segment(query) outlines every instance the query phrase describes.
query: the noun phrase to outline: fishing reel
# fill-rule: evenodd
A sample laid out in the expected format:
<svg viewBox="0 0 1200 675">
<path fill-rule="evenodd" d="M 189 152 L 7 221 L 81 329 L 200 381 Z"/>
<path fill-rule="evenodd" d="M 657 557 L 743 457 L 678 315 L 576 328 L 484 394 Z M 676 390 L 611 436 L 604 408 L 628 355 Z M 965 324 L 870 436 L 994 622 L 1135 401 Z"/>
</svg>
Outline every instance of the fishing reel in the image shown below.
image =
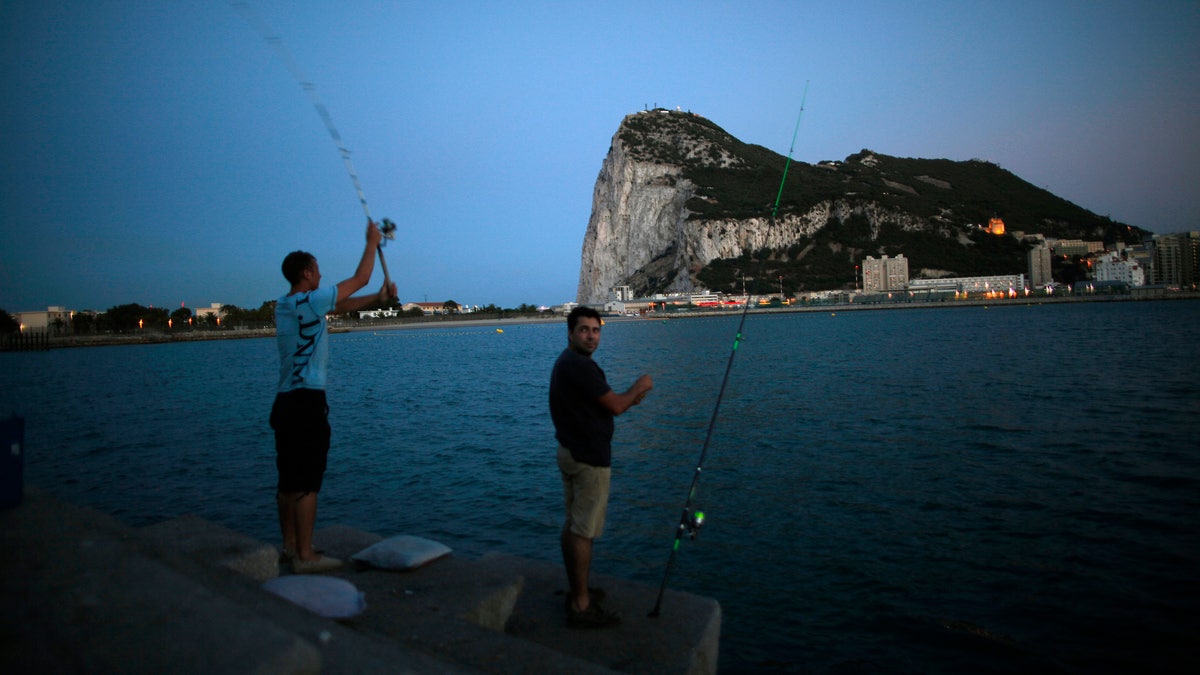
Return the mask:
<svg viewBox="0 0 1200 675">
<path fill-rule="evenodd" d="M 695 540 L 705 519 L 705 514 L 701 511 L 695 511 L 689 510 L 685 515 L 679 527 L 686 532 L 691 540 Z"/>
<path fill-rule="evenodd" d="M 397 225 L 393 221 L 388 218 L 384 218 L 381 223 L 380 230 L 385 240 L 391 240 L 395 238 L 395 233 L 397 229 Z"/>
</svg>

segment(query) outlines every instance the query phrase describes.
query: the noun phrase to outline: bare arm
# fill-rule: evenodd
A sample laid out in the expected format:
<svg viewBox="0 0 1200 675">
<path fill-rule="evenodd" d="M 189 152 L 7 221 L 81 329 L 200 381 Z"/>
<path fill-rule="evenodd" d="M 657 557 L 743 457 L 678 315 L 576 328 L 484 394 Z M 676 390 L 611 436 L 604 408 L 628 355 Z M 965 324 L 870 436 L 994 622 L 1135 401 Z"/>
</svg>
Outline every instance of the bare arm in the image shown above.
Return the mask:
<svg viewBox="0 0 1200 675">
<path fill-rule="evenodd" d="M 614 415 L 620 415 L 635 405 L 639 404 L 653 387 L 653 379 L 648 375 L 641 375 L 630 389 L 623 393 L 618 393 L 611 390 L 599 399 L 599 403 L 607 409 Z"/>
<path fill-rule="evenodd" d="M 392 298 L 396 297 L 397 289 L 395 283 L 391 283 L 390 287 L 385 284 L 377 293 L 350 297 L 338 301 L 335 307 L 334 313 L 341 313 L 352 312 L 366 309 L 376 306 L 387 306 Z"/>
<path fill-rule="evenodd" d="M 342 304 L 351 299 L 351 296 L 369 283 L 373 273 L 376 251 L 382 238 L 382 234 L 378 227 L 373 221 L 369 221 L 366 233 L 366 246 L 353 276 L 338 283 L 337 301 L 335 307 L 335 312 L 355 311 L 356 307 L 345 306 Z M 371 303 L 375 301 L 374 296 L 367 296 Z"/>
</svg>

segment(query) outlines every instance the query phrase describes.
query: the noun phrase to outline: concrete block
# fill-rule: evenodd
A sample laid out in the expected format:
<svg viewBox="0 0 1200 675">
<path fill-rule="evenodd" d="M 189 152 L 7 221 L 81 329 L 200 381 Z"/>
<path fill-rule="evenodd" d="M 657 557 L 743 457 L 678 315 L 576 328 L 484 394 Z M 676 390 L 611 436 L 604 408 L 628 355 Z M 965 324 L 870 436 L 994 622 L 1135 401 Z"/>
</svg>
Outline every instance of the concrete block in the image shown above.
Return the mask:
<svg viewBox="0 0 1200 675">
<path fill-rule="evenodd" d="M 367 595 L 368 612 L 373 604 L 373 598 L 386 601 L 401 623 L 410 616 L 423 621 L 431 613 L 441 616 L 454 616 L 498 632 L 504 631 L 524 582 L 519 573 L 511 571 L 496 573 L 483 566 L 451 554 L 414 570 L 392 571 L 353 565 L 338 574 L 353 583 Z M 384 538 L 378 535 L 341 525 L 333 525 L 316 531 L 314 538 L 329 554 L 349 561 L 352 555 Z"/>
<path fill-rule="evenodd" d="M 279 549 L 217 524 L 192 515 L 187 515 L 140 528 L 142 535 L 161 550 L 174 552 L 201 562 L 220 565 L 260 582 L 279 576 Z"/>
<path fill-rule="evenodd" d="M 721 608 L 715 600 L 669 589 L 665 593 L 661 615 L 656 618 L 648 617 L 659 588 L 614 577 L 593 574 L 592 585 L 604 588 L 607 594 L 604 606 L 622 612 L 622 623 L 619 627 L 597 630 L 579 630 L 565 627 L 566 577 L 562 564 L 527 559 L 499 553 L 489 553 L 478 561 L 484 566 L 497 572 L 517 571 L 525 577 L 524 591 L 515 608 L 508 629 L 509 635 L 550 647 L 564 654 L 591 661 L 600 666 L 627 673 L 706 675 L 718 672 Z"/>
<path fill-rule="evenodd" d="M 314 547 L 324 550 L 335 557 L 342 558 L 348 561 L 351 555 L 380 541 L 385 538 L 375 533 L 369 532 L 341 524 L 334 524 L 319 528 L 314 533 Z"/>
<path fill-rule="evenodd" d="M 0 546 L 16 555 L 6 556 L 0 566 L 0 593 L 6 611 L 0 614 L 0 634 L 10 646 L 0 651 L 0 672 L 245 673 L 317 673 L 323 668 L 319 651 L 310 643 L 163 560 L 148 552 L 137 531 L 94 511 L 80 509 L 31 492 L 19 508 L 0 512 Z"/>
<path fill-rule="evenodd" d="M 708 674 L 716 671 L 721 610 L 715 601 L 668 590 L 661 619 L 644 618 L 657 589 L 605 576 L 593 579 L 610 591 L 608 603 L 625 611 L 625 623 L 612 631 L 566 630 L 562 565 L 493 553 L 475 561 L 452 555 L 410 572 L 394 572 L 348 566 L 333 573 L 352 582 L 367 595 L 368 610 L 354 619 L 331 622 L 262 590 L 260 581 L 278 574 L 277 549 L 190 515 L 136 530 L 91 510 L 64 504 L 33 490 L 18 508 L 0 511 L 0 546 L 17 553 L 0 562 L 0 596 L 7 611 L 0 613 L 0 632 L 15 648 L 0 650 L 0 672 L 354 673 L 501 673 L 515 675 L 555 672 L 595 675 L 617 672 Z M 345 559 L 383 537 L 342 525 L 318 530 L 315 542 L 330 555 Z"/>
</svg>

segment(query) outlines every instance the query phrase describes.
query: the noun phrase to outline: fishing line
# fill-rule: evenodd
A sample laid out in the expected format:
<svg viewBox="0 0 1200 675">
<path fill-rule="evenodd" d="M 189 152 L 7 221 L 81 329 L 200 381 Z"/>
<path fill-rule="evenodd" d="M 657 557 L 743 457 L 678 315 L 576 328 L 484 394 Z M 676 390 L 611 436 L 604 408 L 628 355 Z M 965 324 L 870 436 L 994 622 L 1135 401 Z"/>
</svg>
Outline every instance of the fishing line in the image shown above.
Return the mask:
<svg viewBox="0 0 1200 675">
<path fill-rule="evenodd" d="M 248 2 L 230 2 L 231 5 L 275 52 L 283 62 L 286 68 L 308 97 L 338 150 L 368 221 L 372 220 L 367 201 L 358 176 L 351 159 L 351 153 L 344 143 L 327 108 L 317 95 L 316 86 L 307 78 L 278 35 L 275 35 L 268 25 L 250 6 Z M 386 240 L 394 238 L 396 227 L 395 223 L 386 218 L 382 220 L 381 230 L 384 236 L 377 248 L 381 265 L 385 279 L 385 287 L 390 288 L 391 282 L 383 251 Z"/>
<path fill-rule="evenodd" d="M 692 507 L 701 474 L 715 428 L 721 403 L 723 399 L 736 354 L 743 339 L 743 330 L 752 298 L 756 292 L 764 270 L 766 255 L 760 257 L 758 273 L 754 277 L 754 285 L 746 298 L 714 407 L 678 525 L 675 531 L 673 543 L 654 607 L 649 613 L 648 617 L 658 617 L 669 576 L 674 566 L 684 533 L 694 540 L 705 519 L 704 513 Z M 804 92 L 783 174 L 770 217 L 770 228 L 775 229 L 775 221 L 794 148 L 807 95 L 808 84 L 806 80 Z"/>
</svg>

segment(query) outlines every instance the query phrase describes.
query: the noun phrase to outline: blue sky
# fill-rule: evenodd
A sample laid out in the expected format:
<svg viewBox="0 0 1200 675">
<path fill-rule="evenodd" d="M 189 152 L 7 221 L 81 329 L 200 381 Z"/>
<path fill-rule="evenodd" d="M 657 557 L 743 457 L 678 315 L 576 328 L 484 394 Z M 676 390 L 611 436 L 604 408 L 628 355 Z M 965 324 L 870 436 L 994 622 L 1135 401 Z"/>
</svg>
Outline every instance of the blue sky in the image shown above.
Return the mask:
<svg viewBox="0 0 1200 675">
<path fill-rule="evenodd" d="M 1159 233 L 1200 229 L 1200 4 L 1193 2 L 652 2 L 395 2 L 252 0 L 249 5 L 282 41 L 323 101 L 352 156 L 373 216 L 398 222 L 398 238 L 384 250 L 402 299 L 502 305 L 555 304 L 574 299 L 594 182 L 622 116 L 655 105 L 699 112 L 741 139 L 787 154 L 806 82 L 808 94 L 793 157 L 806 163 L 842 158 L 864 148 L 896 156 L 988 160 L 1091 211 Z M 329 283 L 350 276 L 361 251 L 365 217 L 342 160 L 314 108 L 276 53 L 229 3 L 222 0 L 67 0 L 48 3 L 0 0 L 0 137 L 4 195 L 0 210 L 0 308 L 13 312 L 59 306 L 101 310 L 120 304 L 203 307 L 217 301 L 252 308 L 287 291 L 278 264 L 289 250 L 313 251 Z"/>
</svg>

